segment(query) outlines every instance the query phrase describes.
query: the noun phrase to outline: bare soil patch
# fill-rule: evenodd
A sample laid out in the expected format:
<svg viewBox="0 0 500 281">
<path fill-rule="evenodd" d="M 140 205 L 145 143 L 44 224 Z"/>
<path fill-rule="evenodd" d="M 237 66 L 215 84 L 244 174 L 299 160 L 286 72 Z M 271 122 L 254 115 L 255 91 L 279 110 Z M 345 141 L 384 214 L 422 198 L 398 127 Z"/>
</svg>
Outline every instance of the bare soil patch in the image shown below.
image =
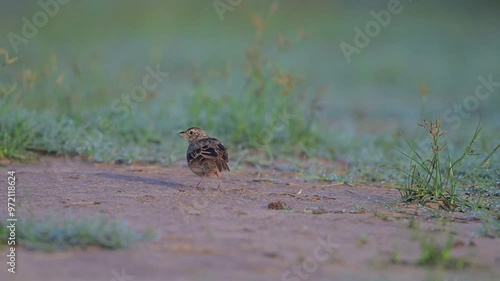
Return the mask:
<svg viewBox="0 0 500 281">
<path fill-rule="evenodd" d="M 17 195 L 24 211 L 42 215 L 48 211 L 80 213 L 102 213 L 115 218 L 126 219 L 136 228 L 152 228 L 159 233 L 158 239 L 121 250 L 79 249 L 50 253 L 31 251 L 19 246 L 17 274 L 9 274 L 5 268 L 0 273 L 0 280 L 280 280 L 420 280 L 435 276 L 441 280 L 496 280 L 500 275 L 500 244 L 497 239 L 484 238 L 477 235 L 482 223 L 459 213 L 450 214 L 451 223 L 446 226 L 456 235 L 453 256 L 471 261 L 471 265 L 462 270 L 437 270 L 413 265 L 420 255 L 419 243 L 408 226 L 410 218 L 416 215 L 421 229 L 430 234 L 441 235 L 436 226 L 439 222 L 428 213 L 397 202 L 400 194 L 390 187 L 358 186 L 303 182 L 292 172 L 271 170 L 260 173 L 251 169 L 241 169 L 224 175 L 222 191 L 216 191 L 217 181 L 212 178 L 203 182 L 205 189 L 200 191 L 193 188 L 199 179 L 184 166 L 164 167 L 153 165 L 122 165 L 98 164 L 54 158 L 42 158 L 38 163 L 9 165 L 19 177 Z M 7 168 L 1 167 L 5 184 Z M 6 190 L 0 196 L 5 203 Z M 392 262 L 397 255 L 400 262 Z"/>
</svg>

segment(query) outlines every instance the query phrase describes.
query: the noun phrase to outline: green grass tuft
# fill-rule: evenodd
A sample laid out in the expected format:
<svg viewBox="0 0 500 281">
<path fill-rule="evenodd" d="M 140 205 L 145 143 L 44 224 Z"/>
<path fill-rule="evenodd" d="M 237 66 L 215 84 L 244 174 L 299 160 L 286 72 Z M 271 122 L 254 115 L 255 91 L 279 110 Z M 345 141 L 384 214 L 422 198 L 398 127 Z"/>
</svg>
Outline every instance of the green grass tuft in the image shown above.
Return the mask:
<svg viewBox="0 0 500 281">
<path fill-rule="evenodd" d="M 0 158 L 23 159 L 25 158 L 27 153 L 26 149 L 27 145 L 33 138 L 33 133 L 31 129 L 32 125 L 32 120 L 23 114 L 23 110 L 12 110 L 14 96 L 17 86 L 15 82 L 10 82 L 8 83 L 0 81 Z M 0 69 L 0 73 L 4 75 L 5 66 Z M 0 49 L 0 55 L 3 54 L 4 49 Z"/>
<path fill-rule="evenodd" d="M 434 235 L 430 235 L 420 236 L 417 237 L 420 245 L 421 253 L 420 257 L 416 263 L 416 265 L 434 267 L 443 267 L 449 269 L 462 269 L 468 265 L 469 263 L 465 260 L 461 258 L 457 258 L 452 256 L 452 250 L 454 242 L 454 235 L 449 232 L 444 243 L 437 240 Z"/>
<path fill-rule="evenodd" d="M 475 204 L 476 207 L 480 206 L 480 198 L 478 195 L 473 203 L 472 198 L 465 198 L 461 196 L 459 188 L 464 187 L 467 179 L 471 178 L 474 173 L 485 166 L 498 149 L 500 144 L 495 147 L 480 163 L 465 173 L 457 173 L 462 167 L 466 158 L 475 154 L 473 147 L 479 138 L 481 130 L 479 124 L 476 129 L 473 136 L 461 154 L 457 159 L 453 160 L 447 147 L 446 132 L 442 128 L 442 121 L 439 119 L 434 121 L 428 122 L 424 120 L 421 126 L 429 131 L 430 149 L 429 156 L 426 156 L 423 152 L 419 152 L 416 146 L 408 140 L 404 140 L 410 149 L 410 153 L 399 151 L 410 160 L 409 169 L 403 172 L 407 177 L 407 183 L 405 186 L 398 188 L 403 201 L 424 204 L 431 202 L 439 203 L 446 210 L 458 210 L 462 211 L 470 209 Z M 448 153 L 443 155 L 446 150 Z"/>
<path fill-rule="evenodd" d="M 19 112 L 10 112 L 6 114 L 1 113 L 2 109 L 0 107 L 0 158 L 23 159 L 27 158 L 28 154 L 27 149 L 28 144 L 32 141 L 34 135 L 32 129 L 32 120 L 25 116 Z"/>
<path fill-rule="evenodd" d="M 133 228 L 125 221 L 121 220 L 115 220 L 102 216 L 89 216 L 77 217 L 48 214 L 42 218 L 32 216 L 19 219 L 17 232 L 19 244 L 29 249 L 47 251 L 62 250 L 72 248 L 82 248 L 93 246 L 109 249 L 127 248 L 137 242 L 152 240 L 156 235 L 152 230 L 140 231 Z"/>
</svg>

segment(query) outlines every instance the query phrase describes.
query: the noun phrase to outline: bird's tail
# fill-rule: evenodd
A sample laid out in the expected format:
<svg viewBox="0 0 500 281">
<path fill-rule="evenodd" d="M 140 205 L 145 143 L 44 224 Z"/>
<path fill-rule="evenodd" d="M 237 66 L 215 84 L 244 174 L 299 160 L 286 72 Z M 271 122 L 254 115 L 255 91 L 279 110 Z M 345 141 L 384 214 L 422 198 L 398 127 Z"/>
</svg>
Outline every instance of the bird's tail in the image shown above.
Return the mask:
<svg viewBox="0 0 500 281">
<path fill-rule="evenodd" d="M 230 169 L 227 163 L 228 162 L 222 161 L 220 161 L 220 160 L 216 162 L 218 170 L 221 172 L 224 171 L 230 171 Z"/>
</svg>

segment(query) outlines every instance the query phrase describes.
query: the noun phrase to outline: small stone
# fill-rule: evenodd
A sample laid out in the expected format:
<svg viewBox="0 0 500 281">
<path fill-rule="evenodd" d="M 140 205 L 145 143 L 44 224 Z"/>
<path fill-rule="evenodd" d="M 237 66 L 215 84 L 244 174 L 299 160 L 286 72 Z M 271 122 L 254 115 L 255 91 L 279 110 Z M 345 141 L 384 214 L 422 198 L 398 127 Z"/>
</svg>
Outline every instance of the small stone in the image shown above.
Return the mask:
<svg viewBox="0 0 500 281">
<path fill-rule="evenodd" d="M 276 201 L 268 204 L 268 208 L 270 209 L 279 210 L 288 209 L 288 205 L 284 202 L 280 201 Z"/>
</svg>

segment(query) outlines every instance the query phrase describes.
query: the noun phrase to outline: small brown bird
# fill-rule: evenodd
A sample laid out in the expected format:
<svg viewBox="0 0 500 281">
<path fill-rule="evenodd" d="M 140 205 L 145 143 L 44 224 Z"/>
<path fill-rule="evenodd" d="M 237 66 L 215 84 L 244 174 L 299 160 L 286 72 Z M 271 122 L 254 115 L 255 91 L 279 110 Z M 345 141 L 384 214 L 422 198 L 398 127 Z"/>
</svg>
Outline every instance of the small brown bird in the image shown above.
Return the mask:
<svg viewBox="0 0 500 281">
<path fill-rule="evenodd" d="M 227 149 L 218 139 L 209 137 L 205 131 L 196 127 L 191 127 L 185 131 L 177 133 L 178 135 L 188 140 L 189 145 L 186 154 L 188 166 L 194 174 L 202 177 L 196 187 L 198 190 L 200 184 L 205 177 L 217 175 L 218 185 L 217 189 L 220 189 L 221 182 L 220 181 L 220 174 L 224 171 L 230 171 L 228 164 L 228 154 Z"/>
</svg>

